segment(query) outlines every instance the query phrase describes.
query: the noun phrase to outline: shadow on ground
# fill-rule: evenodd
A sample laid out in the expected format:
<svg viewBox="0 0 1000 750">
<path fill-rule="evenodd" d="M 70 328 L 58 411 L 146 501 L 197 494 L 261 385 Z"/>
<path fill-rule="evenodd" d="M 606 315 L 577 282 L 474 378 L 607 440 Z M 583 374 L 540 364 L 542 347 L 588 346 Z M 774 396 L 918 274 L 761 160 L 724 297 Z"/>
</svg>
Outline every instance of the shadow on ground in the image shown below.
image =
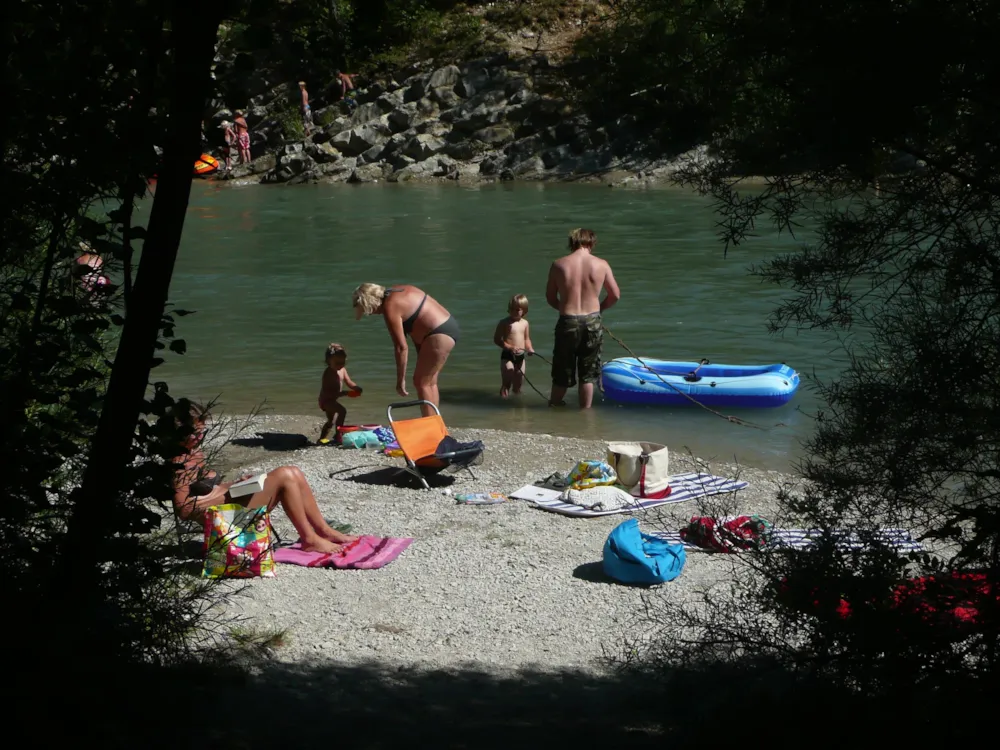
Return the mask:
<svg viewBox="0 0 1000 750">
<path fill-rule="evenodd" d="M 330 477 L 348 481 L 377 486 L 389 486 L 418 489 L 424 486 L 412 475 L 393 467 L 387 467 L 372 471 L 356 474 L 347 474 L 343 471 L 331 473 Z M 454 484 L 456 480 L 453 475 L 440 473 L 427 476 L 426 480 L 432 489 L 446 487 Z"/>
<path fill-rule="evenodd" d="M 297 450 L 313 444 L 307 436 L 302 434 L 270 432 L 257 432 L 254 437 L 240 438 L 235 438 L 230 441 L 233 445 L 250 448 L 261 448 L 268 451 L 276 451 L 280 452 Z"/>
<path fill-rule="evenodd" d="M 424 670 L 373 663 L 347 664 L 317 661 L 307 665 L 260 662 L 252 675 L 232 668 L 199 668 L 107 674 L 100 668 L 88 669 L 86 690 L 49 692 L 44 703 L 45 714 L 61 717 L 40 732 L 31 712 L 40 710 L 36 689 L 46 681 L 43 673 L 7 686 L 8 730 L 27 739 L 20 747 L 52 747 L 65 731 L 67 740 L 85 738 L 101 748 L 196 748 L 231 749 L 343 747 L 359 750 L 390 748 L 656 748 L 735 744 L 770 748 L 803 747 L 803 738 L 815 737 L 818 728 L 834 724 L 840 732 L 858 732 L 884 721 L 886 707 L 846 694 L 841 687 L 819 686 L 775 668 L 751 668 L 715 663 L 687 669 L 624 670 L 604 675 L 568 670 L 500 675 L 476 669 Z M 916 717 L 893 728 L 894 738 L 931 736 L 936 712 L 926 712 L 923 727 Z M 944 738 L 955 729 L 947 711 L 936 720 Z M 19 721 L 35 731 L 17 732 Z"/>
</svg>

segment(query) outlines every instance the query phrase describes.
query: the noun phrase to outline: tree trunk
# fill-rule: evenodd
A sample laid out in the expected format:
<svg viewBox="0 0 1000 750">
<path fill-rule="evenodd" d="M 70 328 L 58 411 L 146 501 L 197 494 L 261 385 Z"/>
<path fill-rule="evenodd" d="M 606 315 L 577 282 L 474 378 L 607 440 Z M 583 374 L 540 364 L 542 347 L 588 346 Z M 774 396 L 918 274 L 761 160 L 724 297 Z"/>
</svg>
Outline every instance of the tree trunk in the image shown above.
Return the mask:
<svg viewBox="0 0 1000 750">
<path fill-rule="evenodd" d="M 219 21 L 224 17 L 224 3 L 204 4 L 196 15 L 177 4 L 172 4 L 172 70 L 169 108 L 170 120 L 144 247 L 112 371 L 102 412 L 81 486 L 77 492 L 69 530 L 67 562 L 74 575 L 89 578 L 97 568 L 92 542 L 113 532 L 108 522 L 122 488 L 123 469 L 131 459 L 131 448 L 144 399 L 179 246 L 191 188 L 194 162 L 201 150 L 201 122 L 211 83 L 210 73 Z"/>
</svg>

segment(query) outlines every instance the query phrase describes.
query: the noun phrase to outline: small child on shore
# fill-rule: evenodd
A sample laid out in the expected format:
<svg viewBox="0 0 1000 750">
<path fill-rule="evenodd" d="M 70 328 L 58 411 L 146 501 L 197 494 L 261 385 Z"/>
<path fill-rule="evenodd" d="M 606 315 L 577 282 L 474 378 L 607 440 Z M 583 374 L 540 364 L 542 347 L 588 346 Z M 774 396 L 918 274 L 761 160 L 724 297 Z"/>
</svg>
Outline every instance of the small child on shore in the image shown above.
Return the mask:
<svg viewBox="0 0 1000 750">
<path fill-rule="evenodd" d="M 530 328 L 526 317 L 528 310 L 528 298 L 522 294 L 516 294 L 510 300 L 508 307 L 508 316 L 500 321 L 495 330 L 494 343 L 501 348 L 501 386 L 500 395 L 503 399 L 508 397 L 512 389 L 515 394 L 520 394 L 526 370 L 525 357 L 534 353 L 530 338 Z"/>
<path fill-rule="evenodd" d="M 329 441 L 329 434 L 333 428 L 343 426 L 348 409 L 338 400 L 345 395 L 352 397 L 360 395 L 363 390 L 352 381 L 346 369 L 346 351 L 343 346 L 337 343 L 331 343 L 326 350 L 326 369 L 323 374 L 321 389 L 318 400 L 319 408 L 327 415 L 327 420 L 322 429 L 318 443 L 326 445 Z"/>
</svg>

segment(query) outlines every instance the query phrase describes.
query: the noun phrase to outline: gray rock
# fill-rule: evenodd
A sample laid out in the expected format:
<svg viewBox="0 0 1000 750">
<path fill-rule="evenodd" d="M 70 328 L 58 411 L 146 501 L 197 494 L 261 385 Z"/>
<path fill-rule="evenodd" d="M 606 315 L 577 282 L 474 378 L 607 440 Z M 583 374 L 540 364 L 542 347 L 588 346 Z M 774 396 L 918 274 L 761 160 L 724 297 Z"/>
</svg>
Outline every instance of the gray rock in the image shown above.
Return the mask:
<svg viewBox="0 0 1000 750">
<path fill-rule="evenodd" d="M 461 99 L 452 87 L 438 87 L 430 91 L 428 98 L 440 105 L 444 109 L 448 109 L 455 106 L 461 102 Z"/>
<path fill-rule="evenodd" d="M 523 87 L 511 95 L 508 102 L 512 105 L 530 105 L 543 100 L 541 96 L 533 91 L 529 88 Z"/>
<path fill-rule="evenodd" d="M 461 78 L 455 85 L 455 92 L 462 97 L 469 98 L 489 87 L 490 83 L 490 76 L 488 70 L 482 68 L 471 71 Z"/>
<path fill-rule="evenodd" d="M 450 118 L 441 118 L 446 121 L 450 120 L 454 128 L 463 132 L 471 133 L 498 123 L 503 119 L 503 112 L 499 109 L 482 104 L 467 112 L 461 112 Z"/>
<path fill-rule="evenodd" d="M 416 103 L 410 103 L 400 108 L 393 111 L 387 116 L 389 125 L 392 132 L 396 133 L 407 130 L 415 124 L 419 118 L 416 109 Z"/>
<path fill-rule="evenodd" d="M 512 97 L 518 97 L 519 100 L 525 99 L 532 93 L 533 83 L 531 79 L 525 76 L 516 76 L 507 79 L 504 83 L 504 92 L 514 105 L 522 101 L 514 101 Z"/>
<path fill-rule="evenodd" d="M 495 146 L 501 145 L 510 142 L 514 140 L 514 134 L 511 129 L 504 127 L 496 127 L 492 126 L 478 130 L 473 134 L 473 138 L 487 144 Z"/>
<path fill-rule="evenodd" d="M 278 162 L 279 169 L 287 167 L 294 175 L 298 175 L 315 167 L 315 162 L 305 153 L 299 152 L 281 156 Z"/>
<path fill-rule="evenodd" d="M 232 111 L 226 108 L 221 108 L 212 115 L 209 121 L 213 129 L 218 129 L 223 121 L 227 121 L 232 122 L 233 118 L 233 114 Z"/>
<path fill-rule="evenodd" d="M 293 143 L 287 144 L 282 147 L 281 153 L 284 155 L 289 155 L 299 153 L 304 150 L 304 144 L 300 142 Z"/>
<path fill-rule="evenodd" d="M 327 181 L 334 182 L 342 182 L 349 179 L 356 167 L 356 159 L 353 157 L 348 157 L 337 162 L 321 165 L 315 171 Z"/>
<path fill-rule="evenodd" d="M 356 126 L 365 124 L 382 116 L 384 112 L 377 102 L 371 102 L 359 105 L 355 110 L 350 119 L 351 125 Z"/>
<path fill-rule="evenodd" d="M 428 84 L 429 88 L 452 87 L 457 83 L 462 73 L 456 65 L 448 65 L 434 71 L 430 77 Z"/>
<path fill-rule="evenodd" d="M 420 124 L 416 128 L 417 134 L 427 134 L 442 138 L 450 134 L 452 130 L 451 126 L 436 119 L 432 119 Z"/>
<path fill-rule="evenodd" d="M 495 175 L 499 173 L 506 158 L 501 154 L 495 153 L 493 154 L 487 154 L 480 163 L 480 173 L 484 175 Z"/>
<path fill-rule="evenodd" d="M 351 183 L 367 183 L 379 181 L 385 178 L 387 169 L 391 172 L 391 167 L 383 163 L 371 163 L 359 166 L 353 171 L 348 180 Z"/>
<path fill-rule="evenodd" d="M 417 102 L 417 113 L 424 117 L 434 117 L 439 111 L 437 106 L 431 99 L 424 97 Z"/>
<path fill-rule="evenodd" d="M 262 174 L 273 169 L 277 163 L 277 157 L 273 154 L 265 154 L 252 161 L 249 165 L 247 165 L 251 174 Z"/>
<path fill-rule="evenodd" d="M 421 161 L 417 161 L 393 173 L 391 177 L 392 181 L 403 182 L 431 178 L 438 169 L 439 165 L 437 158 L 431 158 Z"/>
<path fill-rule="evenodd" d="M 571 158 L 573 154 L 571 147 L 567 145 L 561 145 L 551 149 L 548 149 L 541 154 L 542 161 L 546 169 L 551 169 Z"/>
<path fill-rule="evenodd" d="M 403 91 L 390 91 L 377 98 L 375 102 L 384 113 L 388 113 L 400 107 L 404 104 L 403 95 Z"/>
<path fill-rule="evenodd" d="M 342 153 L 349 156 L 356 156 L 375 146 L 383 143 L 387 140 L 388 134 L 380 123 L 370 123 L 336 134 L 329 142 Z"/>
<path fill-rule="evenodd" d="M 425 74 L 419 74 L 409 78 L 404 81 L 404 91 L 403 96 L 404 102 L 417 101 L 425 96 L 427 89 L 428 76 Z"/>
<path fill-rule="evenodd" d="M 521 161 L 540 152 L 545 149 L 546 144 L 542 137 L 536 135 L 521 139 L 509 145 L 504 149 L 511 163 Z"/>
<path fill-rule="evenodd" d="M 306 146 L 305 151 L 312 159 L 318 163 L 330 163 L 341 159 L 341 154 L 331 143 L 327 142 L 315 143 L 315 142 Z"/>
<path fill-rule="evenodd" d="M 357 157 L 359 164 L 368 164 L 376 162 L 382 158 L 385 151 L 385 145 L 376 145 L 366 151 Z"/>
<path fill-rule="evenodd" d="M 388 158 L 388 163 L 392 166 L 394 170 L 400 170 L 415 163 L 415 160 L 403 154 L 395 154 Z"/>
<path fill-rule="evenodd" d="M 414 159 L 419 162 L 441 151 L 445 145 L 445 141 L 435 136 L 427 134 L 416 135 L 406 143 L 402 153 Z"/>
<path fill-rule="evenodd" d="M 524 160 L 513 164 L 510 169 L 514 176 L 524 179 L 529 179 L 537 177 L 544 173 L 546 167 L 543 159 L 539 156 L 532 156 Z"/>
<path fill-rule="evenodd" d="M 472 141 L 465 140 L 454 143 L 448 143 L 441 152 L 459 160 L 466 161 L 473 159 L 485 150 L 485 144 L 478 141 Z"/>
<path fill-rule="evenodd" d="M 253 128 L 260 123 L 268 118 L 268 110 L 262 106 L 251 106 L 245 113 L 245 118 L 249 127 Z"/>
</svg>

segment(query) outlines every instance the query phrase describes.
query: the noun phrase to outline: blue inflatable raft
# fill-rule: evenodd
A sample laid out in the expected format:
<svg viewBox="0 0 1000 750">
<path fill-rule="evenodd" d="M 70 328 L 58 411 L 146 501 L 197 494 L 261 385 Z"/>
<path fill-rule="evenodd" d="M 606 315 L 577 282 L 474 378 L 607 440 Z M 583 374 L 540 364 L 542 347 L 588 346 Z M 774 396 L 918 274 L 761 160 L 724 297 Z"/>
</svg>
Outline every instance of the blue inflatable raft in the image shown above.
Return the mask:
<svg viewBox="0 0 1000 750">
<path fill-rule="evenodd" d="M 777 407 L 788 403 L 799 386 L 799 374 L 785 364 L 749 366 L 710 364 L 642 358 L 641 362 L 636 358 L 629 357 L 612 360 L 602 366 L 602 382 L 605 398 L 622 403 L 662 405 L 688 405 L 692 403 L 683 393 L 707 406 L 759 408 Z"/>
</svg>

